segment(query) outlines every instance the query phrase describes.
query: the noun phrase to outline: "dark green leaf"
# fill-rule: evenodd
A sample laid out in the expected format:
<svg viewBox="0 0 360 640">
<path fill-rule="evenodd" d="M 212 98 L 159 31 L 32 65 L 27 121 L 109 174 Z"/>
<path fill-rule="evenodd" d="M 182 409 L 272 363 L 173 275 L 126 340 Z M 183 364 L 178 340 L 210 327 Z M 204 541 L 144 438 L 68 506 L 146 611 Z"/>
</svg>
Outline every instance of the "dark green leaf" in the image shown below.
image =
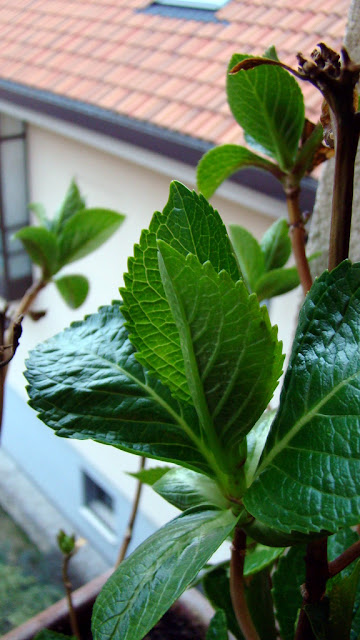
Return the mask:
<svg viewBox="0 0 360 640">
<path fill-rule="evenodd" d="M 264 448 L 271 424 L 275 416 L 276 411 L 272 410 L 268 410 L 263 414 L 248 434 L 246 438 L 247 444 L 247 458 L 244 466 L 247 486 L 251 486 L 263 450 Z"/>
<path fill-rule="evenodd" d="M 269 171 L 279 178 L 282 175 L 277 166 L 265 159 L 255 154 L 244 147 L 231 144 L 219 146 L 208 151 L 201 159 L 197 168 L 197 181 L 198 189 L 206 198 L 210 198 L 220 185 L 230 176 L 239 170 L 250 166 Z"/>
<path fill-rule="evenodd" d="M 291 267 L 285 268 L 274 269 L 266 273 L 257 280 L 255 291 L 260 301 L 284 294 L 296 288 L 299 284 L 299 275 L 296 267 Z"/>
<path fill-rule="evenodd" d="M 308 604 L 304 606 L 304 610 L 309 620 L 315 639 L 316 640 L 330 640 L 328 623 L 329 613 L 329 605 L 328 601 L 325 597 L 321 602 Z M 342 635 L 340 636 L 336 636 L 337 640 L 340 637 L 345 640 Z"/>
<path fill-rule="evenodd" d="M 306 547 L 303 545 L 299 545 L 290 548 L 286 554 L 280 558 L 278 566 L 272 577 L 273 583 L 273 597 L 282 640 L 294 640 L 295 626 L 298 612 L 302 604 L 302 597 L 300 589 L 305 580 L 305 559 Z"/>
<path fill-rule="evenodd" d="M 278 636 L 276 631 L 272 597 L 271 594 L 271 582 L 269 573 L 266 569 L 249 578 L 246 590 L 246 597 L 249 610 L 252 619 L 259 636 L 260 640 L 276 640 Z"/>
<path fill-rule="evenodd" d="M 124 640 L 141 640 L 186 588 L 209 558 L 226 538 L 235 526 L 237 520 L 230 511 L 209 510 L 205 511 L 196 510 L 191 512 L 187 512 L 165 526 L 145 541 L 126 559 L 121 564 L 107 582 L 96 601 L 93 612 L 92 624 L 94 640 L 109 640 L 115 637 Z"/>
<path fill-rule="evenodd" d="M 244 640 L 244 637 L 240 629 L 233 609 L 230 592 L 228 567 L 219 567 L 206 574 L 203 579 L 203 585 L 205 593 L 210 602 L 215 609 L 222 609 L 226 615 L 228 628 L 235 637 L 239 640 Z"/>
<path fill-rule="evenodd" d="M 355 525 L 359 521 L 360 503 L 360 440 L 358 435 L 360 426 L 360 353 L 359 349 L 360 333 L 359 317 L 360 299 L 360 265 L 346 261 L 330 273 L 326 272 L 315 282 L 305 301 L 302 309 L 281 397 L 280 407 L 271 429 L 255 480 L 244 498 L 246 508 L 262 522 L 284 531 L 314 532 L 324 530 L 335 531 L 343 527 Z"/>
<path fill-rule="evenodd" d="M 215 613 L 211 620 L 206 636 L 206 640 L 228 640 L 227 621 L 225 612 L 222 609 L 218 609 Z"/>
<path fill-rule="evenodd" d="M 333 561 L 349 547 L 353 544 L 358 541 L 359 537 L 356 531 L 346 527 L 328 538 L 328 556 L 330 561 Z M 351 640 L 357 640 L 360 632 L 360 586 L 358 581 L 358 583 L 353 610 L 353 615 L 350 634 Z M 327 583 L 329 588 L 338 581 L 350 576 L 355 566 L 355 561 L 349 565 L 339 574 Z M 335 607 L 333 603 L 332 608 Z"/>
<path fill-rule="evenodd" d="M 155 467 L 141 470 L 137 472 L 127 474 L 139 480 L 143 483 L 151 486 L 171 469 L 173 468 L 165 465 L 161 467 Z"/>
<path fill-rule="evenodd" d="M 257 544 L 253 550 L 248 550 L 245 558 L 244 569 L 244 575 L 249 576 L 257 573 L 270 566 L 284 553 L 284 548 L 269 547 L 259 544 Z"/>
<path fill-rule="evenodd" d="M 287 171 L 291 169 L 294 163 L 304 123 L 304 102 L 300 88 L 295 79 L 281 67 L 263 65 L 247 71 L 241 71 L 233 75 L 228 75 L 227 84 L 228 101 L 234 117 L 244 130 L 248 134 L 266 150 L 268 155 L 276 159 L 281 169 Z M 238 62 L 250 56 L 235 54 L 232 58 L 229 67 L 230 71 Z"/>
<path fill-rule="evenodd" d="M 260 246 L 264 256 L 265 271 L 281 268 L 286 264 L 291 254 L 291 241 L 289 235 L 289 228 L 287 220 L 282 218 L 274 222 L 264 234 L 260 243 Z"/>
<path fill-rule="evenodd" d="M 350 640 L 353 612 L 356 595 L 359 590 L 360 568 L 360 562 L 359 560 L 348 574 L 343 577 L 337 576 L 327 583 L 327 592 L 329 599 L 330 612 L 329 627 L 329 634 L 326 640 L 337 640 L 340 638 L 343 640 Z"/>
<path fill-rule="evenodd" d="M 228 502 L 222 494 L 213 479 L 185 468 L 176 468 L 170 470 L 153 484 L 153 489 L 160 495 L 170 503 L 182 510 L 188 509 L 203 504 L 212 505 L 224 510 L 229 507 Z"/>
<path fill-rule="evenodd" d="M 26 375 L 30 385 L 28 389 L 31 406 L 40 413 L 40 418 L 61 436 L 80 439 L 88 438 L 146 456 L 175 461 L 200 471 L 209 470 L 206 460 L 208 453 L 198 438 L 198 425 L 195 410 L 190 406 L 184 407 L 172 398 L 167 388 L 147 374 L 135 358 L 134 349 L 128 338 L 119 304 L 115 303 L 111 306 L 100 308 L 99 313 L 87 317 L 83 322 L 76 322 L 69 328 L 40 345 L 32 352 L 28 361 Z"/>
<path fill-rule="evenodd" d="M 190 254 L 186 257 L 159 240 L 160 255 L 159 260 L 161 274 L 166 294 L 179 332 L 188 383 L 204 434 L 210 444 L 213 455 L 228 472 L 242 460 L 239 445 L 263 412 L 271 398 L 281 372 L 283 359 L 281 350 L 282 344 L 277 341 L 277 328 L 271 327 L 266 307 L 260 307 L 255 295 L 250 297 L 243 282 L 234 283 L 226 271 L 217 274 L 209 262 L 202 265 L 194 255 Z"/>
<path fill-rule="evenodd" d="M 159 377 L 162 382 L 168 386 L 176 397 L 191 403 L 180 345 L 180 338 L 168 303 L 166 299 L 158 265 L 157 239 L 162 239 L 183 255 L 191 253 L 197 256 L 202 264 L 209 259 L 216 271 L 226 270 L 236 282 L 239 278 L 239 270 L 223 223 L 219 215 L 204 198 L 189 190 L 180 183 L 173 182 L 170 187 L 169 200 L 162 213 L 155 213 L 148 230 L 142 232 L 140 245 L 135 245 L 134 257 L 129 259 L 128 267 L 130 272 L 124 276 L 126 288 L 121 290 L 125 304 L 124 308 L 132 341 L 138 350 L 137 357 L 140 362 Z"/>
<path fill-rule="evenodd" d="M 33 262 L 41 267 L 45 279 L 49 278 L 52 275 L 58 270 L 58 252 L 55 235 L 49 230 L 42 227 L 29 226 L 21 229 L 14 234 L 14 237 L 18 238 L 22 243 L 25 249 Z"/>
<path fill-rule="evenodd" d="M 34 640 L 76 640 L 75 636 L 71 636 L 67 635 L 51 630 L 47 629 L 43 629 L 43 630 L 39 632 L 34 636 Z"/>
<path fill-rule="evenodd" d="M 250 293 L 255 292 L 257 282 L 264 273 L 265 267 L 264 257 L 259 244 L 255 237 L 247 230 L 239 225 L 229 224 L 230 237 L 239 263 L 241 272 Z"/>
<path fill-rule="evenodd" d="M 54 279 L 54 283 L 68 306 L 73 309 L 76 309 L 82 305 L 88 295 L 89 285 L 87 278 L 81 275 L 67 275 L 56 279 Z"/>
<path fill-rule="evenodd" d="M 52 224 L 54 231 L 58 234 L 62 232 L 64 226 L 73 215 L 79 211 L 85 209 L 86 203 L 82 196 L 74 179 L 73 179 L 70 184 L 61 207 Z"/>
<path fill-rule="evenodd" d="M 97 208 L 91 209 L 84 209 L 73 214 L 64 224 L 59 235 L 59 260 L 62 266 L 77 260 L 86 256 L 102 245 L 105 241 L 109 239 L 122 223 L 124 219 L 124 215 L 109 210 Z"/>
</svg>

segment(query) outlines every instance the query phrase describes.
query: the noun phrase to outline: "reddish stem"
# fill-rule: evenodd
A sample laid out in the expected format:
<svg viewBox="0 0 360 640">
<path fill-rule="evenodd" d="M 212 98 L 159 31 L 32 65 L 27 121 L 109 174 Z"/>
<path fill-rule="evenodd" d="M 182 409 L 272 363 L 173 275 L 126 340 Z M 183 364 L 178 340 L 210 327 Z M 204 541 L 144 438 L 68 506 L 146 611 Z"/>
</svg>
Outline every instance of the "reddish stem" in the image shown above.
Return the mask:
<svg viewBox="0 0 360 640">
<path fill-rule="evenodd" d="M 230 565 L 230 588 L 231 596 L 234 612 L 241 630 L 244 636 L 245 640 L 260 640 L 252 620 L 248 607 L 245 594 L 244 575 L 243 573 L 246 550 L 246 533 L 238 527 L 235 527 Z"/>
</svg>

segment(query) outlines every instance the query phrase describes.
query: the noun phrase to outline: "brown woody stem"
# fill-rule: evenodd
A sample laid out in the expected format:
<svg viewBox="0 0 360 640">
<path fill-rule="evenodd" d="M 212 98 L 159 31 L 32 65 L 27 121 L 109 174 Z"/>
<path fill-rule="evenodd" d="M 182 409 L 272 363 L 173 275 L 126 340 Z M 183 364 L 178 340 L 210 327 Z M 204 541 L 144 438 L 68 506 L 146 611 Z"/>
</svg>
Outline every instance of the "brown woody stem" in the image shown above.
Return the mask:
<svg viewBox="0 0 360 640">
<path fill-rule="evenodd" d="M 62 576 L 66 594 L 66 598 L 68 606 L 70 622 L 73 635 L 79 640 L 81 639 L 78 622 L 72 599 L 72 586 L 68 574 L 68 567 L 70 559 L 72 556 L 72 554 L 64 555 L 63 561 L 62 572 Z"/>
<path fill-rule="evenodd" d="M 348 566 L 355 560 L 360 557 L 360 540 L 352 545 L 333 561 L 329 562 L 328 568 L 330 577 L 335 576 Z"/>
<path fill-rule="evenodd" d="M 327 538 L 325 537 L 318 540 L 313 541 L 307 545 L 305 560 L 306 568 L 306 575 L 305 584 L 303 588 L 303 607 L 300 613 L 295 636 L 295 640 L 315 640 L 315 636 L 313 632 L 307 615 L 304 609 L 305 605 L 320 603 L 325 593 L 327 580 L 330 578 L 329 573 L 327 555 Z"/>
<path fill-rule="evenodd" d="M 243 573 L 246 550 L 246 533 L 238 527 L 235 527 L 230 565 L 230 589 L 233 608 L 240 628 L 244 636 L 245 640 L 260 640 L 249 612 L 245 594 L 244 575 Z"/>
<path fill-rule="evenodd" d="M 118 567 L 125 557 L 132 538 L 134 526 L 138 510 L 143 484 L 141 480 L 138 480 L 131 513 L 127 527 L 124 537 L 115 566 Z M 145 468 L 146 458 L 141 456 L 140 466 L 139 471 L 143 470 Z"/>
<path fill-rule="evenodd" d="M 305 296 L 312 286 L 312 278 L 308 262 L 305 251 L 305 246 L 306 234 L 300 208 L 299 203 L 299 198 L 300 190 L 298 186 L 285 185 L 285 191 L 287 202 L 289 220 L 290 236 L 294 256 L 304 294 Z"/>
</svg>

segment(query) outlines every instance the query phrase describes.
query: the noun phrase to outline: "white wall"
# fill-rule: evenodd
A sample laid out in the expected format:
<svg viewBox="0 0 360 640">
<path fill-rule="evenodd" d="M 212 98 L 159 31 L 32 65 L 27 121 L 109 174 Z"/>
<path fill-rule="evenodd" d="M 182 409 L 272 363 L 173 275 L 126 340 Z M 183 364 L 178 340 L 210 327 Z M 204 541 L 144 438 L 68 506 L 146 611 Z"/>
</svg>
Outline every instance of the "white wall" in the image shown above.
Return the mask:
<svg viewBox="0 0 360 640">
<path fill-rule="evenodd" d="M 178 179 L 192 189 L 195 185 L 195 172 L 180 162 L 171 161 L 117 142 L 107 140 L 103 136 L 88 134 L 67 125 L 59 133 L 49 129 L 54 123 L 47 119 L 28 126 L 28 157 L 30 200 L 43 203 L 49 214 L 56 211 L 72 178 L 75 177 L 90 206 L 103 206 L 126 213 L 126 220 L 114 237 L 92 255 L 68 267 L 68 273 L 82 273 L 90 278 L 91 286 L 90 294 L 84 306 L 75 312 L 68 310 L 52 285 L 42 292 L 36 304 L 36 309 L 46 309 L 47 315 L 37 324 L 26 318 L 20 347 L 10 370 L 8 382 L 18 395 L 26 399 L 22 372 L 27 351 L 39 342 L 56 333 L 73 321 L 95 311 L 101 305 L 119 297 L 118 288 L 122 283 L 122 276 L 134 243 L 138 241 L 141 229 L 147 227 L 154 211 L 163 208 L 167 200 L 170 178 Z M 275 202 L 240 187 L 224 186 L 214 200 L 214 205 L 218 208 L 226 223 L 235 222 L 244 225 L 259 238 L 276 215 L 284 215 L 284 209 Z M 117 488 L 130 500 L 134 490 L 134 481 L 123 473 L 137 469 L 138 458 L 111 448 L 98 445 L 90 441 L 67 441 L 66 444 L 108 481 L 112 488 Z M 148 518 L 157 526 L 168 520 L 176 511 L 146 488 L 142 507 Z M 48 428 L 37 426 L 37 443 L 48 438 Z M 5 433 L 4 441 L 16 457 L 16 442 Z M 285 299 L 280 308 L 280 318 L 289 307 Z M 45 488 L 56 499 L 56 488 L 49 485 Z M 29 466 L 29 473 L 34 474 L 34 468 Z M 34 444 L 27 434 L 29 446 Z M 26 467 L 26 456 L 21 461 Z M 245 200 L 247 207 L 240 205 Z M 100 149 L 94 148 L 95 143 Z"/>
</svg>

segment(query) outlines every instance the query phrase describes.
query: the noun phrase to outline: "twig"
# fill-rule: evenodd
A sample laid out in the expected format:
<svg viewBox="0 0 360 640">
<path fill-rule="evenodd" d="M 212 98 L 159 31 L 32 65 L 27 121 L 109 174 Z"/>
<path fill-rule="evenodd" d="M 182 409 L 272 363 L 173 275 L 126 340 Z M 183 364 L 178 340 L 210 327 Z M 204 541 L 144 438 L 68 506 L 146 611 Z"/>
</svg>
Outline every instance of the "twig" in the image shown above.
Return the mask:
<svg viewBox="0 0 360 640">
<path fill-rule="evenodd" d="M 73 635 L 79 640 L 81 640 L 81 637 L 79 629 L 78 622 L 72 599 L 72 586 L 68 574 L 68 567 L 70 559 L 72 556 L 71 552 L 70 554 L 64 554 L 63 559 L 62 572 L 62 576 L 66 594 L 66 598 L 68 606 L 71 627 Z"/>
<path fill-rule="evenodd" d="M 306 234 L 299 204 L 299 198 L 300 190 L 298 186 L 294 186 L 285 183 L 285 190 L 289 219 L 290 237 L 294 256 L 304 294 L 305 296 L 312 286 L 312 278 L 309 265 L 305 251 L 305 244 Z"/>
<path fill-rule="evenodd" d="M 327 555 L 327 538 L 325 537 L 319 540 L 315 540 L 308 544 L 305 557 L 306 573 L 305 585 L 303 587 L 303 606 L 301 610 L 295 636 L 295 640 L 315 640 L 315 636 L 312 630 L 310 622 L 304 609 L 305 605 L 320 603 L 325 593 L 327 580 L 330 578 L 329 573 Z"/>
<path fill-rule="evenodd" d="M 11 354 L 6 360 L 2 359 L 0 362 L 0 368 L 5 367 L 11 361 L 14 356 L 19 345 L 19 341 L 22 333 L 22 328 L 21 324 L 24 316 L 20 316 L 17 321 L 14 322 L 13 331 L 13 340 L 12 344 L 5 345 L 0 348 L 0 352 L 3 357 L 6 350 L 11 349 Z"/>
<path fill-rule="evenodd" d="M 131 513 L 122 544 L 119 553 L 116 564 L 116 568 L 122 562 L 125 557 L 132 538 L 134 525 L 138 510 L 141 494 L 143 484 L 141 480 L 138 480 Z M 145 468 L 146 458 L 141 456 L 140 466 L 139 471 L 143 470 Z"/>
<path fill-rule="evenodd" d="M 347 549 L 333 561 L 329 562 L 328 568 L 329 572 L 329 576 L 332 577 L 338 574 L 355 560 L 360 557 L 360 540 L 352 545 Z"/>
<path fill-rule="evenodd" d="M 245 640 L 260 640 L 259 636 L 256 630 L 249 611 L 245 594 L 244 577 L 243 573 L 246 550 L 246 533 L 238 527 L 235 527 L 230 565 L 230 586 L 231 598 L 235 615 L 241 630 L 244 636 Z"/>
</svg>

